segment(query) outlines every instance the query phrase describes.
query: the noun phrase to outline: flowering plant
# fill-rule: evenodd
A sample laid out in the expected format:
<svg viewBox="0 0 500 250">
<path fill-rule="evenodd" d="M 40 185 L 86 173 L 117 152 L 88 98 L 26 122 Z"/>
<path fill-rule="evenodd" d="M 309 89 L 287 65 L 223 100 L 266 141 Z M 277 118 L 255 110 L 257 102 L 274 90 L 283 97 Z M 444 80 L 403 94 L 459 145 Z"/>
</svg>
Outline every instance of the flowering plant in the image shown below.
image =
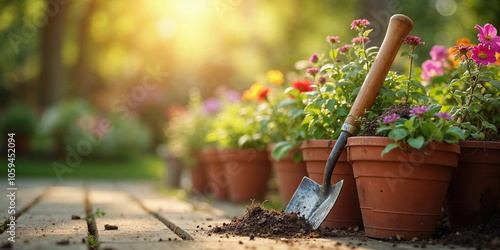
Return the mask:
<svg viewBox="0 0 500 250">
<path fill-rule="evenodd" d="M 434 46 L 431 52 L 432 60 L 425 61 L 423 65 L 422 78 L 429 81 L 434 85 L 438 85 L 439 91 L 432 91 L 437 88 L 431 88 L 430 95 L 447 105 L 453 115 L 466 131 L 466 137 L 476 139 L 500 139 L 497 128 L 500 124 L 500 118 L 497 114 L 500 110 L 500 76 L 499 72 L 500 58 L 500 38 L 496 34 L 496 28 L 490 24 L 485 24 L 484 27 L 477 25 L 479 44 L 471 44 L 468 38 L 457 39 L 456 44 L 447 51 L 441 46 Z M 428 65 L 434 65 L 432 70 Z M 437 55 L 437 50 L 442 51 Z"/>
<path fill-rule="evenodd" d="M 396 148 L 403 148 L 403 145 L 407 145 L 415 149 L 420 150 L 431 142 L 436 142 L 457 143 L 465 138 L 464 132 L 460 129 L 458 124 L 449 113 L 444 112 L 440 112 L 442 106 L 434 105 L 429 106 L 416 107 L 411 110 L 408 118 L 401 117 L 395 113 L 384 117 L 382 121 L 378 121 L 379 125 L 377 133 L 391 138 L 395 142 L 386 146 L 382 153 L 382 156 L 387 153 Z"/>
</svg>

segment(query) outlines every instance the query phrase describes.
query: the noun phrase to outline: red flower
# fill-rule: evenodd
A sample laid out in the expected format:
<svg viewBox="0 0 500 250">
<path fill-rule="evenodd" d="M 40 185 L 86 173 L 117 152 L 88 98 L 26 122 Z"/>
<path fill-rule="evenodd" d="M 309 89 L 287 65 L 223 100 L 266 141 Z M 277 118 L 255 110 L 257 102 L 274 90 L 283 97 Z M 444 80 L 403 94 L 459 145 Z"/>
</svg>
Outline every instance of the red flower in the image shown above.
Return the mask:
<svg viewBox="0 0 500 250">
<path fill-rule="evenodd" d="M 266 87 L 261 90 L 260 91 L 257 96 L 257 100 L 261 101 L 266 99 L 267 97 L 268 92 L 269 94 L 270 88 L 268 87 Z"/>
<path fill-rule="evenodd" d="M 292 87 L 298 90 L 302 93 L 304 92 L 308 92 L 314 90 L 312 86 L 311 88 L 311 81 L 308 79 L 307 79 L 303 81 L 296 80 L 293 82 L 291 84 Z"/>
</svg>

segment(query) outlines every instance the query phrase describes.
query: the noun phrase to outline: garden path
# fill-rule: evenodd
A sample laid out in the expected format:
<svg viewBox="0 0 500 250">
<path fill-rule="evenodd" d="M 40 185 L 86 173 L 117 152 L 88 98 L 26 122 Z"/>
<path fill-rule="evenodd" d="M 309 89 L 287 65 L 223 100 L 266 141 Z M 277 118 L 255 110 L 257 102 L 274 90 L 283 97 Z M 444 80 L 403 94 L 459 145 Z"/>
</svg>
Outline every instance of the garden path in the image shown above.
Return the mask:
<svg viewBox="0 0 500 250">
<path fill-rule="evenodd" d="M 153 183 L 144 181 L 98 181 L 66 180 L 62 182 L 54 182 L 44 179 L 24 179 L 17 182 L 16 198 L 15 243 L 10 243 L 11 232 L 7 226 L 0 236 L 0 248 L 23 249 L 89 249 L 89 228 L 96 228 L 92 234 L 96 237 L 99 249 L 234 249 L 308 249 L 312 248 L 325 249 L 417 249 L 412 243 L 400 243 L 396 245 L 364 237 L 358 238 L 275 239 L 254 238 L 209 234 L 209 230 L 217 225 L 230 222 L 233 217 L 243 215 L 246 208 L 242 205 L 219 201 L 204 202 L 199 199 L 179 198 L 158 190 Z M 7 183 L 0 184 L 2 197 L 0 197 L 0 216 L 7 216 L 9 204 Z M 447 246 L 427 245 L 425 249 L 452 249 Z M 95 224 L 89 223 L 83 218 L 89 214 L 95 215 Z M 104 216 L 97 215 L 99 211 L 105 212 Z M 113 226 L 119 227 L 115 230 L 109 230 Z M 454 249 L 461 249 L 455 245 Z"/>
</svg>

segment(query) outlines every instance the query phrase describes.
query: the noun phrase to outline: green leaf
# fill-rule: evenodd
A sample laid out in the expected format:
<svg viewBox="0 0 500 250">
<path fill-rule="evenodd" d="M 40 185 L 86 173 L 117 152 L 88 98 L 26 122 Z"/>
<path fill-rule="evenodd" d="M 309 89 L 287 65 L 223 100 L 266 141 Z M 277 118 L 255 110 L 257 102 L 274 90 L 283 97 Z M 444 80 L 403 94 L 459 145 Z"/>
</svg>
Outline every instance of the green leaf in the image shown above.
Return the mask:
<svg viewBox="0 0 500 250">
<path fill-rule="evenodd" d="M 344 108 L 338 108 L 335 113 L 339 116 L 341 117 L 346 116 L 348 115 L 348 111 Z"/>
<path fill-rule="evenodd" d="M 409 56 L 409 52 L 408 51 L 404 51 L 399 55 L 402 57 Z"/>
<path fill-rule="evenodd" d="M 334 68 L 334 64 L 329 63 L 331 64 L 327 64 L 323 65 L 320 69 L 320 72 L 322 72 L 328 69 L 332 69 Z"/>
<path fill-rule="evenodd" d="M 494 130 L 492 131 L 497 132 L 497 127 L 494 125 L 486 121 L 482 121 L 482 126 L 489 129 Z"/>
<path fill-rule="evenodd" d="M 418 54 L 412 54 L 410 55 L 414 60 L 418 59 Z"/>
<path fill-rule="evenodd" d="M 272 151 L 272 157 L 278 161 L 282 158 L 286 156 L 294 147 L 294 144 L 288 141 L 280 141 L 282 142 L 278 142 L 274 147 Z"/>
<path fill-rule="evenodd" d="M 309 106 L 308 104 L 304 110 L 304 113 L 309 114 L 313 114 L 320 115 L 321 112 L 320 107 L 318 104 L 314 103 L 310 103 Z"/>
<path fill-rule="evenodd" d="M 434 135 L 437 132 L 438 128 L 436 124 L 427 122 L 423 122 L 421 125 L 421 128 L 423 133 L 425 137 L 430 137 Z"/>
<path fill-rule="evenodd" d="M 369 30 L 365 30 L 363 34 L 364 37 L 366 37 L 374 30 L 372 29 L 367 29 Z"/>
<path fill-rule="evenodd" d="M 296 100 L 292 99 L 286 99 L 282 100 L 279 104 L 274 107 L 274 110 L 277 110 L 286 106 L 296 104 Z"/>
<path fill-rule="evenodd" d="M 407 141 L 410 146 L 416 149 L 421 149 L 424 145 L 425 140 L 423 136 L 420 136 L 416 138 L 408 138 L 408 140 Z"/>
<path fill-rule="evenodd" d="M 492 80 L 491 82 L 490 80 L 490 84 L 497 88 L 499 91 L 500 89 L 500 81 L 496 80 Z"/>
<path fill-rule="evenodd" d="M 326 129 L 324 127 L 320 127 L 316 129 L 313 133 L 314 140 L 315 139 L 324 139 L 323 137 L 326 133 Z"/>
<path fill-rule="evenodd" d="M 326 104 L 326 108 L 331 111 L 335 109 L 335 104 L 336 106 L 337 102 L 335 99 L 332 99 L 328 100 Z"/>
<path fill-rule="evenodd" d="M 330 51 L 330 57 L 335 60 L 338 55 L 339 49 L 334 49 Z"/>
<path fill-rule="evenodd" d="M 423 93 L 427 92 L 425 91 L 425 87 L 420 83 L 417 81 L 413 80 L 412 79 L 410 83 L 412 83 L 410 84 L 418 88 L 423 91 Z"/>
<path fill-rule="evenodd" d="M 416 119 L 408 119 L 410 120 L 406 120 L 404 124 L 404 125 L 407 130 L 411 130 L 413 126 L 414 120 Z"/>
<path fill-rule="evenodd" d="M 301 162 L 303 158 L 302 155 L 302 153 L 300 152 L 295 152 L 292 157 L 293 157 L 294 162 L 297 164 Z"/>
<path fill-rule="evenodd" d="M 303 115 L 303 109 L 299 108 L 292 108 L 291 110 L 290 108 L 289 114 L 292 119 L 295 119 Z"/>
<path fill-rule="evenodd" d="M 407 131 L 404 129 L 396 129 L 392 131 L 391 131 L 388 136 L 395 141 L 398 141 L 404 139 L 407 135 Z"/>
<path fill-rule="evenodd" d="M 381 153 L 381 157 L 382 157 L 387 153 L 388 153 L 392 150 L 401 146 L 397 143 L 391 143 L 390 145 L 389 143 Z"/>
<path fill-rule="evenodd" d="M 445 135 L 450 135 L 456 138 L 463 140 L 465 140 L 465 136 L 464 131 L 457 127 L 451 127 L 446 130 Z"/>
</svg>

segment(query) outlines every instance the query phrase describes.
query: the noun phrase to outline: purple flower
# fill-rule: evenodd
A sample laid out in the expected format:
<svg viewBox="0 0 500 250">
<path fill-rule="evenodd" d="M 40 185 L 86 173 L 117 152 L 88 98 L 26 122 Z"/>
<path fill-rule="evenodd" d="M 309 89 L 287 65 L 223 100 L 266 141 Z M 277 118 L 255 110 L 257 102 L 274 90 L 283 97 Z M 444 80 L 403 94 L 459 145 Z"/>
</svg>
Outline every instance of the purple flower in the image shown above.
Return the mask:
<svg viewBox="0 0 500 250">
<path fill-rule="evenodd" d="M 454 119 L 449 113 L 445 112 L 439 112 L 434 114 L 436 115 L 434 116 L 440 117 L 446 120 L 454 120 Z"/>
<path fill-rule="evenodd" d="M 354 38 L 353 38 L 351 42 L 358 44 L 360 44 L 364 41 L 365 43 L 369 41 L 369 37 L 356 37 Z"/>
<path fill-rule="evenodd" d="M 391 115 L 389 115 L 384 117 L 382 122 L 386 124 L 392 123 L 393 122 L 400 118 L 401 117 L 397 114 L 395 113 Z"/>
<path fill-rule="evenodd" d="M 478 25 L 474 25 L 479 31 L 478 37 L 479 41 L 485 44 L 489 44 L 491 48 L 492 49 L 497 52 L 499 52 L 500 50 L 500 37 L 497 36 L 497 32 L 496 28 L 492 25 L 488 23 L 482 27 Z"/>
<path fill-rule="evenodd" d="M 319 69 L 314 67 L 310 68 L 309 67 L 306 71 L 306 73 L 310 74 L 314 77 L 319 71 Z"/>
<path fill-rule="evenodd" d="M 448 55 L 448 50 L 444 46 L 436 45 L 434 46 L 433 46 L 430 52 L 430 55 L 433 61 L 443 61 L 447 59 Z"/>
<path fill-rule="evenodd" d="M 338 43 L 340 42 L 340 38 L 337 36 L 327 36 L 326 41 L 332 44 Z"/>
<path fill-rule="evenodd" d="M 424 107 L 417 107 L 413 108 L 410 112 L 410 116 L 416 116 L 423 117 L 424 113 L 428 111 L 429 111 L 430 108 L 426 106 L 422 106 Z"/>
<path fill-rule="evenodd" d="M 319 59 L 319 58 L 318 54 L 314 53 L 315 54 L 312 54 L 309 60 L 310 63 L 317 63 Z"/>
<path fill-rule="evenodd" d="M 370 22 L 366 19 L 356 19 L 358 20 L 353 20 L 353 22 L 351 24 L 351 29 L 358 29 L 365 28 L 370 25 Z"/>
<path fill-rule="evenodd" d="M 203 103 L 203 105 L 202 107 L 205 113 L 213 115 L 219 112 L 221 108 L 221 105 L 218 99 L 214 98 L 208 98 L 210 99 L 206 99 Z"/>
<path fill-rule="evenodd" d="M 324 84 L 326 82 L 326 78 L 324 77 L 319 77 L 318 81 L 320 84 Z"/>
<path fill-rule="evenodd" d="M 435 76 L 442 75 L 444 74 L 443 67 L 442 69 L 443 64 L 441 61 L 437 61 L 427 60 L 422 64 L 422 69 L 421 78 L 428 81 L 433 77 Z"/>
<path fill-rule="evenodd" d="M 240 101 L 241 98 L 239 93 L 236 91 L 232 90 L 228 90 L 226 93 L 226 97 L 228 102 L 233 103 Z"/>
<path fill-rule="evenodd" d="M 339 53 L 343 54 L 345 53 L 350 49 L 351 45 L 347 44 L 339 48 Z"/>
<path fill-rule="evenodd" d="M 421 41 L 421 38 L 420 38 L 416 36 L 409 36 L 405 39 L 404 43 L 409 45 L 412 46 L 423 45 L 426 43 Z"/>
</svg>

